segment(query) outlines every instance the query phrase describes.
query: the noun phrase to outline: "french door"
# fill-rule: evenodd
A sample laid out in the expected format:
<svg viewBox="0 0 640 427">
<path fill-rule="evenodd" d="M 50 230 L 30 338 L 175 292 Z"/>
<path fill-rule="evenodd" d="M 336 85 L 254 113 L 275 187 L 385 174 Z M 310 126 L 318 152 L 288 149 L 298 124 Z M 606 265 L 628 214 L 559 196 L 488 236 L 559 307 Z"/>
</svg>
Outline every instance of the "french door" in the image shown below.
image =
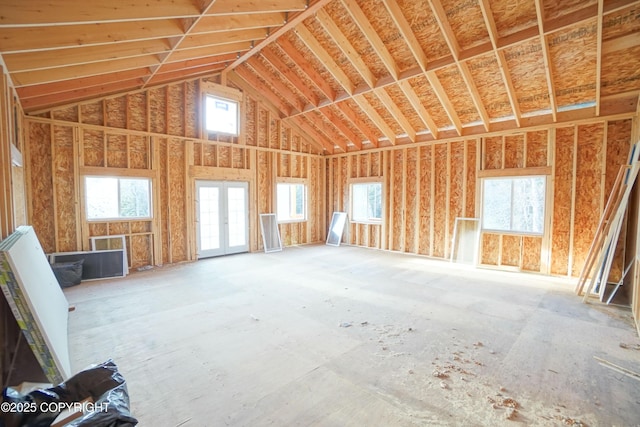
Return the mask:
<svg viewBox="0 0 640 427">
<path fill-rule="evenodd" d="M 206 181 L 196 180 L 196 218 L 197 254 L 198 258 L 204 258 L 248 251 L 249 247 L 248 236 L 248 182 Z"/>
</svg>

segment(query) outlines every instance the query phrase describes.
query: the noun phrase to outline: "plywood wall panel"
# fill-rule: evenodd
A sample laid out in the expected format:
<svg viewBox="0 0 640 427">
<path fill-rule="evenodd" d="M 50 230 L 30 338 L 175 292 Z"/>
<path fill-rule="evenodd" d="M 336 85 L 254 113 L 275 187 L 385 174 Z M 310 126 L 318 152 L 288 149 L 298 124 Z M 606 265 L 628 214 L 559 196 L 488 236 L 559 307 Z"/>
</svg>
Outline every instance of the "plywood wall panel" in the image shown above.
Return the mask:
<svg viewBox="0 0 640 427">
<path fill-rule="evenodd" d="M 525 152 L 524 141 L 524 134 L 518 134 L 514 135 L 509 135 L 504 137 L 504 148 L 505 152 L 504 157 L 504 168 L 520 168 L 524 167 L 524 156 Z"/>
<path fill-rule="evenodd" d="M 73 251 L 77 249 L 77 225 L 79 220 L 76 201 L 76 189 L 78 185 L 75 179 L 74 164 L 74 131 L 72 127 L 55 125 L 54 130 L 54 143 L 53 176 L 56 206 L 56 250 L 60 252 Z"/>
<path fill-rule="evenodd" d="M 433 256 L 444 258 L 446 256 L 445 251 L 445 242 L 448 237 L 447 226 L 447 183 L 448 179 L 447 174 L 447 144 L 437 144 L 435 147 L 435 175 L 433 178 L 435 183 L 434 202 L 434 212 L 432 213 L 434 220 L 434 239 Z"/>
<path fill-rule="evenodd" d="M 569 272 L 568 267 L 570 252 L 572 205 L 573 160 L 574 152 L 574 127 L 557 128 L 555 133 L 556 137 L 553 146 L 555 150 L 555 167 L 553 205 L 551 248 L 551 274 L 560 275 L 565 275 Z"/>
<path fill-rule="evenodd" d="M 30 202 L 29 219 L 45 252 L 54 252 L 56 248 L 55 215 L 53 185 L 51 125 L 38 123 L 29 123 L 29 168 L 31 197 Z"/>
<path fill-rule="evenodd" d="M 145 92 L 138 92 L 136 93 L 132 93 L 127 96 L 127 111 L 128 129 L 140 131 L 147 131 L 147 97 Z"/>
<path fill-rule="evenodd" d="M 520 259 L 522 248 L 521 249 L 522 240 L 522 236 L 512 235 L 502 235 L 502 250 L 501 254 L 500 265 L 516 267 L 519 267 L 520 263 Z"/>
<path fill-rule="evenodd" d="M 481 264 L 492 265 L 494 266 L 499 264 L 500 239 L 500 235 L 487 233 L 483 233 L 481 239 Z"/>
<path fill-rule="evenodd" d="M 127 136 L 122 134 L 107 134 L 106 142 L 107 150 L 107 167 L 128 168 L 128 151 Z"/>
<path fill-rule="evenodd" d="M 576 172 L 575 217 L 574 225 L 575 230 L 573 246 L 574 250 L 573 271 L 580 271 L 582 268 L 597 227 L 601 213 L 600 201 L 602 194 L 601 181 L 603 148 L 604 124 L 591 124 L 578 126 L 577 168 Z"/>
<path fill-rule="evenodd" d="M 526 167 L 536 167 L 547 166 L 548 160 L 548 131 L 544 130 L 529 132 L 526 135 Z"/>
<path fill-rule="evenodd" d="M 123 129 L 127 127 L 127 104 L 125 95 L 120 97 L 108 98 L 104 101 L 105 109 L 106 122 L 106 126 L 111 127 L 121 128 Z"/>
<path fill-rule="evenodd" d="M 433 164 L 432 150 L 433 146 L 424 146 L 419 148 L 420 164 L 420 173 L 419 177 L 421 190 L 419 196 L 419 232 L 418 253 L 425 255 L 430 255 L 431 251 L 431 222 L 433 215 L 431 207 L 433 196 L 431 189 L 431 185 L 433 177 L 431 172 Z"/>
<path fill-rule="evenodd" d="M 542 237 L 524 236 L 523 238 L 522 265 L 522 269 L 526 271 L 540 272 L 541 268 Z"/>
</svg>

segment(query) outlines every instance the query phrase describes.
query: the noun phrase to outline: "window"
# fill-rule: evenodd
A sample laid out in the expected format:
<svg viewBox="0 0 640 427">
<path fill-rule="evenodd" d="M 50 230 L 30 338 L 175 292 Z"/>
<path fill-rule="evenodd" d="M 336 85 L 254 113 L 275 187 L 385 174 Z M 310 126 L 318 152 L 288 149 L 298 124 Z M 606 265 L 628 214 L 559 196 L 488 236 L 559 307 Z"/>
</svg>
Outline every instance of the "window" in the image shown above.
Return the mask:
<svg viewBox="0 0 640 427">
<path fill-rule="evenodd" d="M 493 178 L 484 179 L 483 184 L 482 207 L 482 226 L 483 230 L 536 234 L 542 234 L 544 230 L 544 223 L 546 180 L 546 176 L 532 176 L 530 177 Z"/>
<path fill-rule="evenodd" d="M 207 95 L 205 103 L 206 119 L 206 129 L 211 132 L 219 132 L 234 135 L 238 135 L 238 102 L 231 100 L 218 97 L 211 95 Z"/>
<path fill-rule="evenodd" d="M 151 218 L 151 179 L 143 178 L 89 177 L 85 177 L 86 213 L 88 220 L 109 219 L 146 218 Z"/>
<path fill-rule="evenodd" d="M 277 183 L 277 212 L 278 222 L 295 221 L 302 221 L 306 220 L 306 187 L 304 184 L 296 183 Z"/>
<path fill-rule="evenodd" d="M 382 183 L 377 182 L 371 183 L 359 183 L 351 185 L 351 220 L 354 222 L 378 222 L 382 220 Z"/>
</svg>

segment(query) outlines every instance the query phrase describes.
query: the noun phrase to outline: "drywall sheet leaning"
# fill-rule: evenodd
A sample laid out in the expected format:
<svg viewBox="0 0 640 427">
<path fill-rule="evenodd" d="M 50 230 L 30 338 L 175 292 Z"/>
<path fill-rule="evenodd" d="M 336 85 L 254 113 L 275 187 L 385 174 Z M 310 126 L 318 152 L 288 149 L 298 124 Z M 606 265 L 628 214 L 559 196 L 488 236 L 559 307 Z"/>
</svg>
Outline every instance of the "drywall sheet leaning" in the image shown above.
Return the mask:
<svg viewBox="0 0 640 427">
<path fill-rule="evenodd" d="M 68 351 L 68 303 L 55 277 L 32 226 L 22 226 L 0 244 L 0 286 L 23 334 L 49 381 L 55 384 L 59 383 L 70 377 L 70 363 Z"/>
</svg>

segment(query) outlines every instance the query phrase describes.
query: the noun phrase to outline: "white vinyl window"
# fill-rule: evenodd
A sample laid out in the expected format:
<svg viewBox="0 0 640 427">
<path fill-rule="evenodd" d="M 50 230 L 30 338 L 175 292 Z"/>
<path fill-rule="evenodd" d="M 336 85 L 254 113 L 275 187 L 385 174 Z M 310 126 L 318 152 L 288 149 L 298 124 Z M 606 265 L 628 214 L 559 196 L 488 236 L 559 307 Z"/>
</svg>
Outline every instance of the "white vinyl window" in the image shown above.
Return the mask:
<svg viewBox="0 0 640 427">
<path fill-rule="evenodd" d="M 351 222 L 364 222 L 366 223 L 379 222 L 382 220 L 382 182 L 370 182 L 368 183 L 357 183 L 351 184 Z"/>
<path fill-rule="evenodd" d="M 283 222 L 306 221 L 306 185 L 299 183 L 277 183 L 277 216 L 278 222 Z"/>
<path fill-rule="evenodd" d="M 206 95 L 205 100 L 205 109 L 206 115 L 205 120 L 207 132 L 222 133 L 233 135 L 239 135 L 239 103 L 236 101 L 219 97 L 212 95 Z"/>
<path fill-rule="evenodd" d="M 545 198 L 546 190 L 546 176 L 532 176 L 528 177 L 513 177 L 487 178 L 483 179 L 482 198 L 482 230 L 487 231 L 541 235 L 544 231 Z"/>
<path fill-rule="evenodd" d="M 85 176 L 86 214 L 88 220 L 147 218 L 151 218 L 151 180 L 147 178 L 125 178 L 94 176 Z"/>
</svg>

